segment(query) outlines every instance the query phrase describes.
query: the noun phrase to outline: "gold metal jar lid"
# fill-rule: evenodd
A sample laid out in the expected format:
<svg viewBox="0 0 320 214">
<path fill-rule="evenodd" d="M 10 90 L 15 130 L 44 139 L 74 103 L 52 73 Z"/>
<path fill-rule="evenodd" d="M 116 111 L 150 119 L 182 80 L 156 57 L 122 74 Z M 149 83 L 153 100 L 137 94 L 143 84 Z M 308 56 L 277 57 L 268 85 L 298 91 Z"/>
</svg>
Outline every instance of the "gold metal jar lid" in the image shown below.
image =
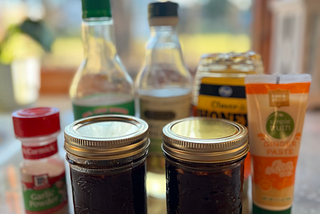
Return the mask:
<svg viewBox="0 0 320 214">
<path fill-rule="evenodd" d="M 138 118 L 124 115 L 102 115 L 98 116 L 90 117 L 78 120 L 67 126 L 64 133 L 65 141 L 64 147 L 67 153 L 82 158 L 97 160 L 112 160 L 126 158 L 134 156 L 143 156 L 146 152 L 150 143 L 148 137 L 148 126 L 146 122 Z"/>
<path fill-rule="evenodd" d="M 162 145 L 163 152 L 167 155 L 179 160 L 200 163 L 214 163 L 234 161 L 243 157 L 249 152 L 248 137 L 248 133 L 247 128 L 237 123 L 226 120 L 200 117 L 194 117 L 192 118 L 187 118 L 169 123 L 163 129 L 163 139 L 164 141 Z"/>
</svg>

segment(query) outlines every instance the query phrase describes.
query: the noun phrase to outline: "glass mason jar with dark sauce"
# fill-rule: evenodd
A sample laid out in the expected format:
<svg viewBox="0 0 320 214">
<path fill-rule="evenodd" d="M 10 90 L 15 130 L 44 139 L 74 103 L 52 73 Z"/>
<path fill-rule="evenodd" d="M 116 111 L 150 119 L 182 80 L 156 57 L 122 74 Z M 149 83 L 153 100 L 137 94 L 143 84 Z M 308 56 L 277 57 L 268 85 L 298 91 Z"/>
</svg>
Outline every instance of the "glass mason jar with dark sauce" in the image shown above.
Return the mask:
<svg viewBox="0 0 320 214">
<path fill-rule="evenodd" d="M 237 123 L 221 119 L 204 118 L 196 117 L 194 118 L 187 118 L 173 122 L 165 126 L 163 130 L 163 140 L 162 148 L 166 158 L 167 202 L 167 214 L 181 213 L 186 214 L 194 214 L 198 213 L 205 214 L 213 213 L 218 214 L 242 214 L 242 188 L 244 176 L 244 160 L 249 150 L 247 129 L 243 126 Z"/>
<path fill-rule="evenodd" d="M 74 211 L 75 214 L 105 214 L 109 213 L 118 214 L 147 214 L 147 203 L 145 179 L 146 177 L 146 158 L 150 142 L 148 138 L 148 127 L 147 123 L 140 119 L 131 116 L 113 115 L 103 115 L 77 120 L 65 128 L 65 149 L 67 152 L 66 158 L 70 165 L 71 181 L 73 193 Z"/>
</svg>

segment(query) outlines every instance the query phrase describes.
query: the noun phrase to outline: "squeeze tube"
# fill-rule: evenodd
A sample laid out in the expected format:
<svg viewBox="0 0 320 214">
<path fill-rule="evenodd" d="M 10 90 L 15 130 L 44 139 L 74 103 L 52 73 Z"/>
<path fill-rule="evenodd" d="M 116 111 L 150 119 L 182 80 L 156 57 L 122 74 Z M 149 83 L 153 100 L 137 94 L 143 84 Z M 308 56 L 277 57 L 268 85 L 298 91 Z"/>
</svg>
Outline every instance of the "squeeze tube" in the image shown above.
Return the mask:
<svg viewBox="0 0 320 214">
<path fill-rule="evenodd" d="M 299 74 L 295 75 L 249 75 L 245 77 L 248 117 L 249 139 L 252 164 L 252 188 L 253 214 L 290 214 L 293 200 L 294 190 L 295 173 L 298 157 L 304 121 L 311 78 L 309 74 Z"/>
</svg>

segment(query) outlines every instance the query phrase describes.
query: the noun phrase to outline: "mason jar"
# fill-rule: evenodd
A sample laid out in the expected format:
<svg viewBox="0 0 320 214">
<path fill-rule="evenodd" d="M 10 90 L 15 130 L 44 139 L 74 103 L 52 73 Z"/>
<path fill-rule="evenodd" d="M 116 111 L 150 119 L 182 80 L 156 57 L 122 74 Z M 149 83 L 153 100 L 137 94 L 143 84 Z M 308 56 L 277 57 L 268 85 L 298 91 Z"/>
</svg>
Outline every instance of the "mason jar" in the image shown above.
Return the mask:
<svg viewBox="0 0 320 214">
<path fill-rule="evenodd" d="M 238 214 L 242 213 L 242 189 L 244 177 L 244 160 L 249 150 L 247 129 L 243 126 L 237 123 L 226 120 L 199 117 L 187 118 L 170 123 L 163 128 L 163 142 L 162 147 L 166 160 L 166 178 L 167 214 L 177 213 L 190 214 L 198 213 L 205 214 L 209 213 L 222 214 Z"/>
<path fill-rule="evenodd" d="M 69 163 L 73 196 L 74 210 L 75 214 L 89 213 L 138 214 L 147 214 L 147 203 L 145 179 L 146 177 L 146 158 L 150 142 L 148 138 L 148 127 L 147 123 L 140 119 L 131 116 L 119 115 L 104 115 L 81 119 L 74 122 L 65 128 L 65 149 L 67 153 L 66 158 Z"/>
</svg>

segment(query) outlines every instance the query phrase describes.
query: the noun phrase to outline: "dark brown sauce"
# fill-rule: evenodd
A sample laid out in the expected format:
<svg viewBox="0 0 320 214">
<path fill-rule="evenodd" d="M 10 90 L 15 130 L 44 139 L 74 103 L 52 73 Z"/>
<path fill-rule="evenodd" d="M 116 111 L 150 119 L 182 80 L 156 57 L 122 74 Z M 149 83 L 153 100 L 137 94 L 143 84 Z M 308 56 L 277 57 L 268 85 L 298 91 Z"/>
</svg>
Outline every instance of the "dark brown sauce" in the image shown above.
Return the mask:
<svg viewBox="0 0 320 214">
<path fill-rule="evenodd" d="M 213 214 L 242 214 L 242 205 L 241 201 L 243 178 L 243 159 L 238 165 L 237 163 L 232 167 L 228 167 L 227 164 L 177 164 L 167 156 L 166 161 L 167 196 L 167 214 Z"/>
<path fill-rule="evenodd" d="M 71 181 L 73 190 L 74 210 L 75 214 L 147 214 L 147 203 L 145 182 L 146 166 L 144 161 L 142 164 L 132 169 L 111 174 L 107 173 L 102 175 L 87 174 L 71 169 Z"/>
</svg>

